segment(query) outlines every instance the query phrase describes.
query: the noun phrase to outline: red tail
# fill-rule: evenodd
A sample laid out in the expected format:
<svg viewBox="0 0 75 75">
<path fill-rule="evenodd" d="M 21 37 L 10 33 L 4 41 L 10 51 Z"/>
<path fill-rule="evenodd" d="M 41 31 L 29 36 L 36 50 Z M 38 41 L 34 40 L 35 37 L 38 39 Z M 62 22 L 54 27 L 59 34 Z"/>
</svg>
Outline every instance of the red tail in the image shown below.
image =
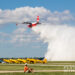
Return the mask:
<svg viewBox="0 0 75 75">
<path fill-rule="evenodd" d="M 39 16 L 37 16 L 37 23 L 39 23 Z"/>
</svg>

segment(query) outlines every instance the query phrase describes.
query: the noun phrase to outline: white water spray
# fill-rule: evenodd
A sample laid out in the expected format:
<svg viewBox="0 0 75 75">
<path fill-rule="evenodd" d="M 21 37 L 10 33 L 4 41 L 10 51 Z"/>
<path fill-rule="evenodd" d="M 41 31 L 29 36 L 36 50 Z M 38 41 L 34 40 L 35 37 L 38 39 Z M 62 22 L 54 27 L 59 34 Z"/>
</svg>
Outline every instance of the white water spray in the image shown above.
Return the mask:
<svg viewBox="0 0 75 75">
<path fill-rule="evenodd" d="M 75 27 L 71 27 L 67 25 L 53 25 L 47 24 L 45 25 L 41 25 L 34 27 L 33 28 L 33 29 L 35 32 L 40 34 L 41 39 L 44 39 L 45 42 L 48 42 L 48 49 L 45 55 L 45 59 L 46 57 L 48 61 L 75 61 Z"/>
</svg>

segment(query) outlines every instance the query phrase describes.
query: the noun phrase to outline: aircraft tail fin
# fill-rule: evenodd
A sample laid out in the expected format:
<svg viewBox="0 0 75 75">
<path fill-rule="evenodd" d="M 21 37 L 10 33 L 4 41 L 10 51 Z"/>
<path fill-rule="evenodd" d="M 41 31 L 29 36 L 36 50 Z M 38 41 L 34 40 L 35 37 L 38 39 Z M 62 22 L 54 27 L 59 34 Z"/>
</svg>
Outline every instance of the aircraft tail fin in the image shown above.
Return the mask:
<svg viewBox="0 0 75 75">
<path fill-rule="evenodd" d="M 39 23 L 39 16 L 37 16 L 37 23 Z"/>
</svg>

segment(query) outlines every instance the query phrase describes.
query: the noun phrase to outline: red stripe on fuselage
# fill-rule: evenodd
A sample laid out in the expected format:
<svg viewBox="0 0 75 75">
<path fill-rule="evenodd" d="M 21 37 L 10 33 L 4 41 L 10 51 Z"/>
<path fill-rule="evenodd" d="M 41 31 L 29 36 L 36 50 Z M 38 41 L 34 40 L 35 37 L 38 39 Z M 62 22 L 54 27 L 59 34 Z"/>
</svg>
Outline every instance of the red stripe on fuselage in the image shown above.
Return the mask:
<svg viewBox="0 0 75 75">
<path fill-rule="evenodd" d="M 29 25 L 27 26 L 30 28 L 31 28 L 37 25 L 36 22 L 35 24 Z"/>
</svg>

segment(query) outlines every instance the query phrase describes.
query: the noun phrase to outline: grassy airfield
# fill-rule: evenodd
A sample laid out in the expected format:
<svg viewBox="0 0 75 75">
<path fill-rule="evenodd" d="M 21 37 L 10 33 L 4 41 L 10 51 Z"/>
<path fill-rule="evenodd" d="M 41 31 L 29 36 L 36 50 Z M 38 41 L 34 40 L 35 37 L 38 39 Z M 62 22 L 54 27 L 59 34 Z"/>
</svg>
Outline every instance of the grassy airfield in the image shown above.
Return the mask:
<svg viewBox="0 0 75 75">
<path fill-rule="evenodd" d="M 5 73 L 7 74 L 4 73 L 0 74 L 1 75 L 75 75 L 75 73 L 71 72 L 73 73 L 68 72 L 64 73 L 65 72 L 43 72 L 37 73 L 38 72 L 34 73 L 25 73 L 27 74 L 23 73 Z"/>
<path fill-rule="evenodd" d="M 56 66 L 58 65 L 54 66 L 49 66 L 51 65 L 47 66 L 49 65 L 44 65 L 40 64 L 42 65 L 36 64 L 38 65 L 33 64 L 35 65 L 28 65 L 28 67 L 33 68 L 35 70 L 64 70 L 64 66 Z M 13 70 L 14 71 L 19 70 L 23 70 L 24 66 L 25 65 L 19 64 L 21 65 L 13 64 L 3 64 L 1 65 L 0 66 L 0 71 L 2 70 L 6 70 L 10 71 L 8 70 L 12 71 Z"/>
<path fill-rule="evenodd" d="M 64 71 L 65 70 L 69 70 L 69 72 L 61 72 L 61 71 L 59 72 L 40 72 L 28 73 L 24 74 L 23 72 L 17 73 L 0 73 L 0 75 L 75 75 L 75 72 L 70 71 L 73 70 L 75 70 L 75 61 L 67 61 L 69 62 L 65 61 L 60 62 L 62 61 L 57 62 L 59 61 L 53 61 L 55 62 L 51 61 L 46 64 L 28 64 L 28 67 L 32 68 L 37 71 L 38 70 L 63 70 Z M 23 71 L 24 67 L 24 64 L 0 64 L 0 71 Z"/>
</svg>

